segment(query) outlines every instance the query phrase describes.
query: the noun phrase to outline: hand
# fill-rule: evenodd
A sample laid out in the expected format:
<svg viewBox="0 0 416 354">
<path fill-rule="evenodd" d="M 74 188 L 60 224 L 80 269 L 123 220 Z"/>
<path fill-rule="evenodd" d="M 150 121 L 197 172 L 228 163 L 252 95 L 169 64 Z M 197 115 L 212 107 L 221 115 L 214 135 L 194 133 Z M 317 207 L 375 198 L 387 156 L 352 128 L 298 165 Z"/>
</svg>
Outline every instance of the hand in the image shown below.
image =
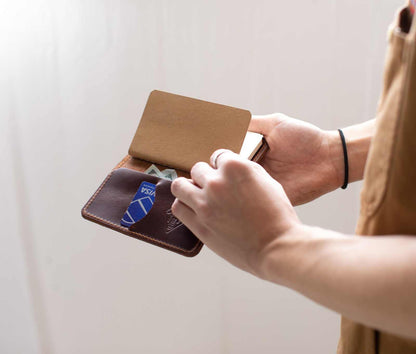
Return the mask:
<svg viewBox="0 0 416 354">
<path fill-rule="evenodd" d="M 342 145 L 337 131 L 324 131 L 314 125 L 278 113 L 264 116 L 253 116 L 248 130 L 263 134 L 270 148 L 261 164 L 268 173 L 281 184 L 293 205 L 299 205 L 310 201 L 341 186 L 344 170 L 342 155 Z"/>
<path fill-rule="evenodd" d="M 216 253 L 238 267 L 261 277 L 263 255 L 276 239 L 282 236 L 299 223 L 297 216 L 281 185 L 267 174 L 261 166 L 227 150 L 220 150 L 220 156 L 217 152 L 212 155 L 217 157 L 215 162 L 211 156 L 211 166 L 203 162 L 196 163 L 191 170 L 191 179 L 178 178 L 172 182 L 171 190 L 176 199 L 172 206 L 172 212 L 181 221 L 203 242 Z"/>
</svg>

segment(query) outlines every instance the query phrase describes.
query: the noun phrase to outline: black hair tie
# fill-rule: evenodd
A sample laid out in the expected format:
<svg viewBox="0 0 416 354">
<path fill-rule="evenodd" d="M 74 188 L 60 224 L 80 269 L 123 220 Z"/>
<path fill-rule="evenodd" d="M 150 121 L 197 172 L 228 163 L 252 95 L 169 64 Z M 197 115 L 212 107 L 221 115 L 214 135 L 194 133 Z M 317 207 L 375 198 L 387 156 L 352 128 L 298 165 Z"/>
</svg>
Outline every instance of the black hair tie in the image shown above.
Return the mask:
<svg viewBox="0 0 416 354">
<path fill-rule="evenodd" d="M 341 139 L 343 149 L 344 161 L 344 167 L 345 165 L 344 172 L 344 182 L 341 188 L 344 189 L 346 189 L 348 185 L 349 179 L 349 167 L 348 158 L 347 147 L 345 137 L 343 131 L 340 129 L 338 129 L 339 134 Z"/>
</svg>

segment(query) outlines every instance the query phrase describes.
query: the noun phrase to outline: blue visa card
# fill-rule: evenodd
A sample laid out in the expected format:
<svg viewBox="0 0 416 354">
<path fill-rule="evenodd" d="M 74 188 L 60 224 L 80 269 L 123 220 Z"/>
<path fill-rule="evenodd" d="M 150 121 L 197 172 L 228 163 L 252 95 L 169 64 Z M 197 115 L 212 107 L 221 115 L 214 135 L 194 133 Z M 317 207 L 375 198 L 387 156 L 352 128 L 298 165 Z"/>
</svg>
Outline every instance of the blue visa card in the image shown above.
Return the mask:
<svg viewBox="0 0 416 354">
<path fill-rule="evenodd" d="M 154 202 L 156 186 L 153 184 L 145 181 L 141 183 L 139 188 L 130 204 L 123 217 L 120 223 L 123 226 L 129 227 L 130 226 L 141 219 L 148 214 L 152 207 Z"/>
</svg>

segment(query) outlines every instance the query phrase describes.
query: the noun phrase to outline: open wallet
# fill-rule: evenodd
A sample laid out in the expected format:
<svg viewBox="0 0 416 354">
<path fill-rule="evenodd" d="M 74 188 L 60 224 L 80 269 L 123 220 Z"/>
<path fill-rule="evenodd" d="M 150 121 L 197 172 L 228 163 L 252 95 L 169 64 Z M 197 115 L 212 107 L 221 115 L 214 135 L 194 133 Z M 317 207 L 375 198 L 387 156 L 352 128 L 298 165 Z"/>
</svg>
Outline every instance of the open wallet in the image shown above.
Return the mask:
<svg viewBox="0 0 416 354">
<path fill-rule="evenodd" d="M 167 179 L 145 173 L 152 164 L 161 169 L 174 169 L 177 176 L 190 177 L 190 170 L 197 161 L 209 162 L 210 157 L 215 150 L 222 148 L 230 150 L 256 162 L 260 160 L 269 147 L 261 135 L 247 131 L 251 116 L 249 111 L 155 90 L 150 94 L 138 127 L 129 149 L 128 154 L 108 175 L 83 208 L 81 213 L 84 218 L 129 236 L 142 240 L 188 257 L 198 255 L 203 243 L 183 224 L 171 213 L 171 206 L 175 198 L 170 191 L 171 181 Z M 126 212 L 134 202 L 147 212 L 138 222 L 123 223 Z M 135 199 L 140 189 L 149 194 L 146 198 Z M 154 186 L 154 190 L 142 186 Z"/>
</svg>

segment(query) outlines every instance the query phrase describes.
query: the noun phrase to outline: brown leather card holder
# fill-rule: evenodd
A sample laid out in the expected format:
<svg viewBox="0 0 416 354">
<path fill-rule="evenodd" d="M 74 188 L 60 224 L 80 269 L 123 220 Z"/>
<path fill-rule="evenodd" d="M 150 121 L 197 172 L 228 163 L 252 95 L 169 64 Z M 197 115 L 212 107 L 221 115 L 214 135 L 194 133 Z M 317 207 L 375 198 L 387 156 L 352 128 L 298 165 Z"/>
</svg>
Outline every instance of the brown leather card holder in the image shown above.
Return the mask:
<svg viewBox="0 0 416 354">
<path fill-rule="evenodd" d="M 227 148 L 237 153 L 240 151 L 251 116 L 250 112 L 239 109 L 154 90 L 150 95 L 138 128 L 129 149 L 129 154 L 114 168 L 82 209 L 82 216 L 86 219 L 124 234 L 189 257 L 197 255 L 202 247 L 202 242 L 171 213 L 171 206 L 175 198 L 170 191 L 171 181 L 144 173 L 147 168 L 153 164 L 161 170 L 165 168 L 174 168 L 179 176 L 189 177 L 189 170 L 196 161 L 209 161 L 209 157 L 217 148 Z M 120 222 L 143 180 L 156 185 L 155 199 L 152 208 L 142 219 L 128 227 L 122 226 Z M 259 161 L 268 148 L 264 141 L 252 157 L 252 161 Z"/>
<path fill-rule="evenodd" d="M 82 215 L 87 219 L 115 230 L 132 237 L 138 238 L 161 247 L 174 251 L 187 256 L 192 256 L 197 254 L 202 246 L 202 244 L 180 221 L 173 216 L 170 209 L 173 202 L 174 198 L 170 191 L 171 181 L 163 179 L 137 171 L 125 168 L 119 168 L 114 170 L 110 173 L 94 195 L 90 199 L 82 211 Z M 156 185 L 155 200 L 153 206 L 149 212 L 145 217 L 129 227 L 120 225 L 120 221 L 143 180 Z"/>
</svg>

